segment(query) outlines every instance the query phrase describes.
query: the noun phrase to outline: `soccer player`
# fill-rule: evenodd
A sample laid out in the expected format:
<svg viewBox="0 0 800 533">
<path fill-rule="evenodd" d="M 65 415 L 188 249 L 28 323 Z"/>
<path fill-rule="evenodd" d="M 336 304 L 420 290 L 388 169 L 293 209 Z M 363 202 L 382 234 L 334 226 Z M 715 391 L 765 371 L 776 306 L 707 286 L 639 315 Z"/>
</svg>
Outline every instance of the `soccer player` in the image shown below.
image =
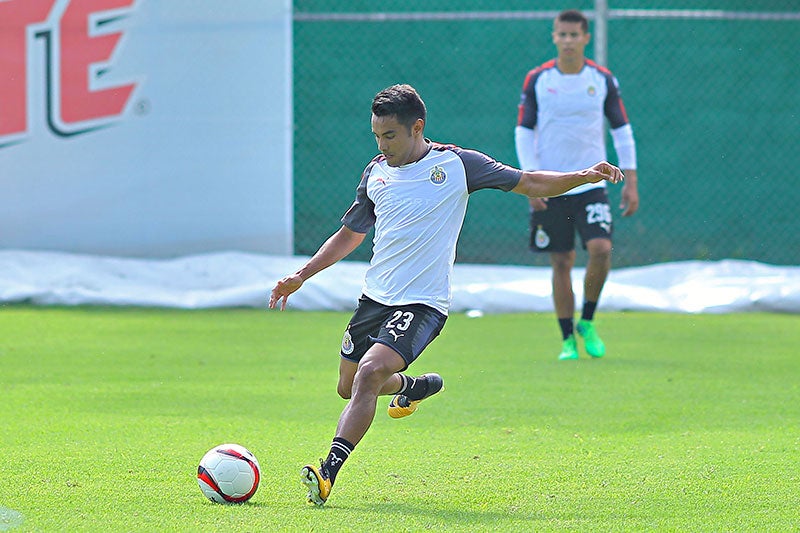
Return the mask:
<svg viewBox="0 0 800 533">
<path fill-rule="evenodd" d="M 619 164 L 626 177 L 621 196 L 622 217 L 633 215 L 639 207 L 635 140 L 620 94 L 617 81 L 610 71 L 585 57 L 584 50 L 590 39 L 587 19 L 580 11 L 568 10 L 560 13 L 555 20 L 552 36 L 558 56 L 529 72 L 524 81 L 515 133 L 515 145 L 521 169 L 572 171 L 606 158 L 604 117 L 608 122 Z M 605 181 L 575 187 L 562 195 L 545 198 L 530 198 L 530 249 L 535 252 L 549 252 L 552 269 L 553 302 L 563 340 L 559 360 L 570 360 L 579 358 L 574 330 L 584 339 L 586 352 L 592 357 L 602 357 L 606 350 L 593 321 L 600 295 L 611 267 L 612 235 L 612 217 Z M 576 230 L 588 255 L 584 281 L 584 295 L 581 316 L 576 328 L 574 323 L 575 303 L 571 273 L 576 258 L 575 245 Z"/>
<path fill-rule="evenodd" d="M 298 271 L 278 281 L 270 294 L 269 307 L 285 309 L 287 298 L 301 287 L 306 279 L 339 261 L 361 244 L 370 228 L 375 228 L 372 256 L 357 307 L 344 332 L 340 352 L 338 394 L 349 401 L 340 416 L 328 456 L 319 467 L 309 464 L 301 469 L 301 479 L 308 489 L 308 501 L 321 507 L 327 501 L 340 469 L 373 422 L 378 395 L 393 395 L 388 407 L 389 416 L 399 418 L 413 414 L 419 402 L 442 390 L 442 378 L 434 373 L 413 377 L 404 372 L 441 331 L 448 315 L 451 281 L 457 239 L 463 223 L 469 194 L 481 189 L 499 189 L 532 197 L 553 196 L 578 185 L 606 180 L 616 183 L 624 177 L 618 168 L 604 161 L 574 172 L 526 172 L 504 165 L 480 152 L 434 142 L 424 137 L 426 106 L 414 88 L 408 85 L 394 85 L 377 93 L 372 103 L 371 127 L 380 153 L 364 169 L 352 204 L 341 219 L 343 224 Z"/>
</svg>

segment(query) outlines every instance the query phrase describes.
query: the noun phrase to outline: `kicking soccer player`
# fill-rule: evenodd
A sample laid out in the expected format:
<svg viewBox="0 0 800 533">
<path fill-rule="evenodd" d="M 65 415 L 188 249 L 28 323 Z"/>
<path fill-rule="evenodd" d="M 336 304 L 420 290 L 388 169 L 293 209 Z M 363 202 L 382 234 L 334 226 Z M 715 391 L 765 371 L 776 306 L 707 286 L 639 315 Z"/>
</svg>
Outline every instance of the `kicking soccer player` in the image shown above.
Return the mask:
<svg viewBox="0 0 800 533">
<path fill-rule="evenodd" d="M 374 227 L 373 253 L 358 305 L 344 333 L 340 353 L 338 394 L 349 401 L 341 414 L 327 458 L 317 467 L 311 464 L 302 467 L 301 477 L 308 490 L 307 500 L 321 507 L 326 501 L 342 467 L 373 421 L 379 395 L 394 395 L 387 409 L 395 419 L 413 414 L 420 402 L 442 390 L 442 378 L 433 372 L 415 378 L 403 373 L 444 327 L 449 307 L 451 278 L 458 236 L 464 220 L 469 193 L 490 188 L 536 197 L 557 195 L 582 184 L 606 180 L 617 183 L 623 176 L 619 169 L 605 161 L 575 172 L 526 172 L 501 164 L 483 153 L 430 141 L 423 136 L 427 109 L 415 89 L 408 85 L 396 85 L 379 92 L 373 99 L 371 125 L 380 153 L 366 166 L 356 191 L 355 201 L 342 218 L 343 224 L 297 272 L 278 280 L 269 297 L 269 307 L 285 309 L 288 297 L 302 286 L 305 280 L 342 259 L 363 242 L 366 233 Z"/>
</svg>

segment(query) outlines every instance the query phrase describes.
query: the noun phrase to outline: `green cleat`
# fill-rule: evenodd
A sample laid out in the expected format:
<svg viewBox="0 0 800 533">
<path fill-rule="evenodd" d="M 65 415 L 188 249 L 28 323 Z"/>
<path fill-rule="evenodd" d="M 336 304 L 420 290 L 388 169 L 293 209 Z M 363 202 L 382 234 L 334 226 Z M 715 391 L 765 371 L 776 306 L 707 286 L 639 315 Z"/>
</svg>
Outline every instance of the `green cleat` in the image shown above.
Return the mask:
<svg viewBox="0 0 800 533">
<path fill-rule="evenodd" d="M 605 354 L 605 345 L 597 333 L 594 325 L 592 321 L 584 320 L 580 320 L 576 327 L 577 332 L 584 339 L 586 352 L 592 357 L 597 358 L 603 357 Z"/>
<path fill-rule="evenodd" d="M 559 360 L 574 360 L 579 358 L 578 354 L 577 349 L 576 341 L 574 335 L 570 335 L 567 339 L 564 340 L 562 346 L 562 350 L 558 357 Z"/>
</svg>

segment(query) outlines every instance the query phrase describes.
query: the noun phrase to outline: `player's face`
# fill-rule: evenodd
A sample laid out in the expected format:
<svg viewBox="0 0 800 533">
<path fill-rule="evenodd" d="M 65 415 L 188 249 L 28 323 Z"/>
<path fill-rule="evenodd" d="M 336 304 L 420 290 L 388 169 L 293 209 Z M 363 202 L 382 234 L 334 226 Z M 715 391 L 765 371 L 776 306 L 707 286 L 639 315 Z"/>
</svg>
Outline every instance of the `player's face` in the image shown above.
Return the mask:
<svg viewBox="0 0 800 533">
<path fill-rule="evenodd" d="M 567 22 L 557 21 L 554 23 L 553 42 L 557 49 L 559 58 L 568 59 L 578 59 L 582 60 L 584 56 L 584 50 L 590 39 L 590 34 L 583 31 L 581 23 L 577 22 Z"/>
<path fill-rule="evenodd" d="M 373 115 L 371 123 L 373 132 L 379 150 L 386 158 L 387 165 L 395 167 L 404 165 L 415 160 L 414 154 L 416 153 L 418 138 L 421 134 L 421 127 L 422 121 L 418 120 L 410 129 L 405 125 L 400 123 L 394 115 L 386 116 L 377 116 Z"/>
</svg>

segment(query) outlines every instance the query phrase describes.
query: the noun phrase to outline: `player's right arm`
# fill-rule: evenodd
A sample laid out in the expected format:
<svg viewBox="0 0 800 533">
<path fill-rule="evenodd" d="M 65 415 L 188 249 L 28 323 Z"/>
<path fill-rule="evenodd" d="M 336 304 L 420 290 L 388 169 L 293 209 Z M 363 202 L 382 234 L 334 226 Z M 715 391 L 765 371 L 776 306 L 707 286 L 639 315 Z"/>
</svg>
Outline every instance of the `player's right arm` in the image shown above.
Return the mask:
<svg viewBox="0 0 800 533">
<path fill-rule="evenodd" d="M 307 279 L 344 258 L 359 246 L 364 239 L 366 234 L 356 232 L 343 225 L 337 232 L 332 235 L 327 240 L 311 258 L 298 271 L 283 278 L 277 282 L 271 293 L 269 301 L 269 308 L 275 308 L 278 301 L 282 301 L 279 309 L 284 310 L 289 296 L 300 288 Z"/>
</svg>

